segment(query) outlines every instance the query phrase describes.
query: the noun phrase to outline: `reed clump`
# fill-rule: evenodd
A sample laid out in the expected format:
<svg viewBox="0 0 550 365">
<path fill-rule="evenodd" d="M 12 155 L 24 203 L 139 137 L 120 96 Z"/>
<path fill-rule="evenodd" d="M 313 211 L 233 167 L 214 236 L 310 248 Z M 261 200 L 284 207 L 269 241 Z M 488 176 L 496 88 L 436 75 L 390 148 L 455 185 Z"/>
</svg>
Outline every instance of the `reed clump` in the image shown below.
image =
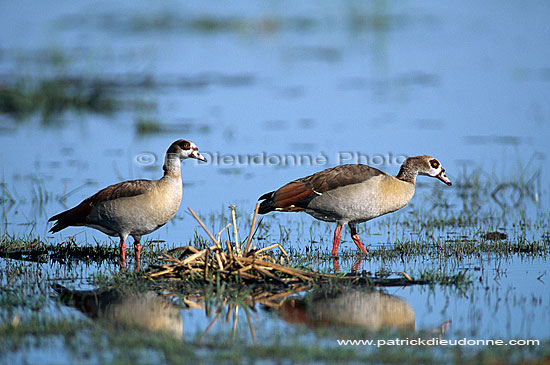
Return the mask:
<svg viewBox="0 0 550 365">
<path fill-rule="evenodd" d="M 226 282 L 244 284 L 275 285 L 287 288 L 313 282 L 322 279 L 335 278 L 335 275 L 318 273 L 288 266 L 290 262 L 288 255 L 280 244 L 274 244 L 264 248 L 256 249 L 251 248 L 251 242 L 257 220 L 258 208 L 257 204 L 247 240 L 239 243 L 234 207 L 232 209 L 232 222 L 222 229 L 216 237 L 212 234 L 192 209 L 188 208 L 191 213 L 213 242 L 213 246 L 200 250 L 191 246 L 184 246 L 173 249 L 159 258 L 162 263 L 150 266 L 146 274 L 153 279 L 174 281 L 197 280 L 207 283 Z M 223 246 L 220 239 L 221 235 L 231 225 L 233 225 L 234 242 L 226 240 Z M 273 250 L 279 250 L 279 263 L 275 258 Z"/>
</svg>

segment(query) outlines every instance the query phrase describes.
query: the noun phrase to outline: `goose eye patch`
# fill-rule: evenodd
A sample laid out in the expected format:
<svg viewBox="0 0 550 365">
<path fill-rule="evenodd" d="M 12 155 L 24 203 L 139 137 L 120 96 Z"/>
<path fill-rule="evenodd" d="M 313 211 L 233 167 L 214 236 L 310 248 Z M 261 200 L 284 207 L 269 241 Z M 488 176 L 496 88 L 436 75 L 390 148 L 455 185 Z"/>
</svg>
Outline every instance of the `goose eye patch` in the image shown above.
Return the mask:
<svg viewBox="0 0 550 365">
<path fill-rule="evenodd" d="M 179 144 L 180 147 L 184 150 L 190 150 L 191 148 L 191 143 L 188 141 L 181 141 Z"/>
<path fill-rule="evenodd" d="M 438 161 L 434 159 L 435 160 L 431 160 L 430 163 L 433 168 L 437 168 L 439 167 L 439 163 Z"/>
</svg>

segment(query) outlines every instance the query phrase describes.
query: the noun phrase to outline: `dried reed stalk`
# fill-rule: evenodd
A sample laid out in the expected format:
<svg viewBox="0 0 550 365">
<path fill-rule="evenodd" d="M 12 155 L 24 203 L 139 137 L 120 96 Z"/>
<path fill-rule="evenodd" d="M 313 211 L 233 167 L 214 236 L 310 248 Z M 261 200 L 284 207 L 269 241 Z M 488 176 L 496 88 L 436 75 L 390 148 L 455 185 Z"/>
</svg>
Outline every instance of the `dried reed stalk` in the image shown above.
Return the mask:
<svg viewBox="0 0 550 365">
<path fill-rule="evenodd" d="M 260 204 L 258 202 L 255 207 L 252 224 L 250 228 L 250 232 L 248 237 L 246 247 L 244 251 L 244 255 L 245 253 L 245 256 L 249 249 L 252 238 L 254 231 L 257 219 L 257 216 Z"/>
</svg>

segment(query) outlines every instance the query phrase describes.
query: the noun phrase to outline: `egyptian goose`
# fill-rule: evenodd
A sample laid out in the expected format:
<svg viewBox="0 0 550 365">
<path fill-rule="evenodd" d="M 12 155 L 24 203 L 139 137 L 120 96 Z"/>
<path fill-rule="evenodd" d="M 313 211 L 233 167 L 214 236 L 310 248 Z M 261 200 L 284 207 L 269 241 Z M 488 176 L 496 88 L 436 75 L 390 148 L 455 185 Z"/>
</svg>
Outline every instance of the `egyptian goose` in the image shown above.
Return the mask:
<svg viewBox="0 0 550 365">
<path fill-rule="evenodd" d="M 332 256 L 336 257 L 342 229 L 345 224 L 349 224 L 352 239 L 362 253 L 368 253 L 362 243 L 356 231 L 356 224 L 366 221 L 397 210 L 405 206 L 413 197 L 415 190 L 415 182 L 417 175 L 425 175 L 437 178 L 449 186 L 452 184 L 445 174 L 445 170 L 437 159 L 426 155 L 407 158 L 402 165 L 398 174 L 394 177 L 378 169 L 361 164 L 340 165 L 291 182 L 274 191 L 261 195 L 259 213 L 263 214 L 273 211 L 296 212 L 303 211 L 320 220 L 337 223 L 333 243 Z"/>
<path fill-rule="evenodd" d="M 54 233 L 70 226 L 85 226 L 97 229 L 110 236 L 118 236 L 120 240 L 120 259 L 123 267 L 125 263 L 126 240 L 129 235 L 134 238 L 136 265 L 140 266 L 141 236 L 152 232 L 166 224 L 169 220 L 173 218 L 179 208 L 182 196 L 181 161 L 187 158 L 193 158 L 203 161 L 207 161 L 199 152 L 197 147 L 193 142 L 181 139 L 173 142 L 167 150 L 163 166 L 164 176 L 158 180 L 135 180 L 123 182 L 106 187 L 83 201 L 75 207 L 49 218 L 48 222 L 57 221 L 49 231 Z"/>
</svg>

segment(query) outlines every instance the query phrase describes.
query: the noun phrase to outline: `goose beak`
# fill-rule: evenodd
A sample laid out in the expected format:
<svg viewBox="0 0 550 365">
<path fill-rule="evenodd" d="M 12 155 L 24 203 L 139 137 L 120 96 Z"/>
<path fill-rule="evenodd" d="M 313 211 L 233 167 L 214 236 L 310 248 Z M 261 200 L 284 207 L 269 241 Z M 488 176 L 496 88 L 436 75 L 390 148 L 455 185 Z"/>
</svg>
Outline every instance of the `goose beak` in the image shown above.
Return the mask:
<svg viewBox="0 0 550 365">
<path fill-rule="evenodd" d="M 436 177 L 447 185 L 450 186 L 452 185 L 452 183 L 448 178 L 445 173 L 445 172 L 444 168 Z"/>
<path fill-rule="evenodd" d="M 194 158 L 201 161 L 206 162 L 207 162 L 207 160 L 198 150 L 194 150 L 190 155 L 191 158 Z"/>
</svg>

